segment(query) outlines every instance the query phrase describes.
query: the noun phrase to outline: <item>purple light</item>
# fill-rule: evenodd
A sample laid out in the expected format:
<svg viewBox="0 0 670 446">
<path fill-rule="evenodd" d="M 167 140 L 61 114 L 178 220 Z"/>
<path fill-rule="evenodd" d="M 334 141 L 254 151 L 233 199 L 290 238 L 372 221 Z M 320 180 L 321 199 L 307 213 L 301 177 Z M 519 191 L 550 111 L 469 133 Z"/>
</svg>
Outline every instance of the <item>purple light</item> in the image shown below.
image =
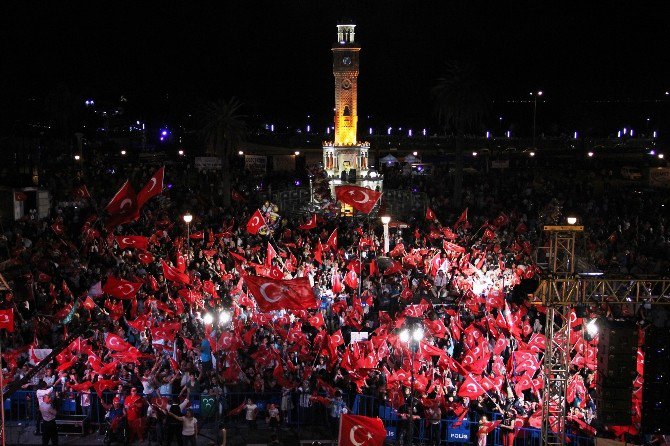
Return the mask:
<svg viewBox="0 0 670 446">
<path fill-rule="evenodd" d="M 300 180 L 295 180 L 294 182 L 295 186 L 300 186 L 301 184 Z"/>
<path fill-rule="evenodd" d="M 164 129 L 161 133 L 162 136 L 167 136 L 168 132 L 165 130 Z"/>
<path fill-rule="evenodd" d="M 165 138 L 162 136 L 160 137 L 160 141 L 164 141 Z"/>
<path fill-rule="evenodd" d="M 170 183 L 168 184 L 167 185 L 167 189 L 170 189 L 174 186 Z"/>
</svg>

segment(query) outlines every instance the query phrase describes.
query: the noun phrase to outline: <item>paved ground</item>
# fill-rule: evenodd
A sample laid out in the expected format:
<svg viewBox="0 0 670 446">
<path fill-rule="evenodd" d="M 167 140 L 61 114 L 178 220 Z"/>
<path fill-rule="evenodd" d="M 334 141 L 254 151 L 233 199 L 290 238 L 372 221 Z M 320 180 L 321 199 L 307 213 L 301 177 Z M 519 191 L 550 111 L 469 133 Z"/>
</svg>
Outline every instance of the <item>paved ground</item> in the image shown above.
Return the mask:
<svg viewBox="0 0 670 446">
<path fill-rule="evenodd" d="M 271 432 L 263 423 L 259 423 L 258 429 L 252 431 L 245 425 L 235 424 L 228 427 L 228 446 L 263 445 L 268 443 Z M 319 426 L 308 429 L 303 427 L 301 430 L 285 428 L 279 430 L 278 434 L 282 446 L 299 446 L 301 441 L 314 440 L 326 440 L 331 438 L 324 419 L 324 426 Z M 34 435 L 35 427 L 34 423 L 28 424 L 12 422 L 6 425 L 7 438 L 6 445 L 26 446 L 31 445 L 41 445 L 42 437 Z M 59 439 L 59 446 L 75 445 L 80 446 L 90 445 L 95 446 L 103 444 L 103 436 L 96 433 L 85 435 L 60 434 Z M 216 434 L 215 425 L 203 426 L 197 441 L 198 446 L 209 446 L 215 444 Z M 157 446 L 156 441 L 146 441 L 142 443 L 135 442 L 134 444 L 140 446 Z"/>
</svg>

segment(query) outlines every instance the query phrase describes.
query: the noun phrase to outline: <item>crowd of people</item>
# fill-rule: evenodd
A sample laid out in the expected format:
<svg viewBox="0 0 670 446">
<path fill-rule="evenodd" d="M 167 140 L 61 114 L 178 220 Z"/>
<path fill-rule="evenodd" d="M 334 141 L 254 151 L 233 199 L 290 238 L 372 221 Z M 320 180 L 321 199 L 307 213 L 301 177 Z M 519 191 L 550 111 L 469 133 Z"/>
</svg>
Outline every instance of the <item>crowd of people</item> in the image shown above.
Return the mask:
<svg viewBox="0 0 670 446">
<path fill-rule="evenodd" d="M 546 344 L 543 307 L 531 304 L 522 290 L 542 273 L 535 252 L 543 242 L 542 224 L 562 220 L 568 211 L 577 211 L 588 229 L 580 253 L 599 268 L 628 273 L 668 274 L 668 233 L 664 213 L 651 212 L 663 198 L 607 189 L 599 196 L 583 182 L 568 178 L 544 183 L 526 173 L 465 180 L 463 208 L 453 209 L 442 186 L 422 183 L 431 200 L 426 212 L 406 220 L 408 228 L 392 231 L 389 253 L 383 252 L 382 227 L 367 218 L 288 217 L 268 203 L 257 207 L 273 213 L 273 229 L 250 233 L 246 224 L 257 209 L 249 200 L 249 177 L 239 176 L 233 183 L 238 195 L 231 208 L 222 208 L 215 174 L 195 175 L 187 169 L 166 169 L 160 196 L 152 196 L 130 221 L 111 227 L 103 207 L 127 178 L 137 185 L 150 179 L 154 169 L 92 166 L 72 178 L 62 175 L 52 181 L 58 204 L 47 219 L 40 220 L 31 215 L 4 229 L 8 257 L 2 268 L 10 289 L 2 294 L 0 308 L 13 310 L 13 330 L 2 330 L 4 385 L 23 378 L 45 353 L 63 343 L 77 326 L 89 327 L 22 388 L 45 391 L 51 388 L 76 394 L 82 414 L 91 413 L 91 393 L 97 393 L 111 419 L 124 419 L 133 438 L 144 439 L 149 424 L 162 426 L 161 434 L 168 444 L 175 435 L 189 444 L 197 433 L 197 423 L 188 409 L 194 395 L 212 395 L 281 393 L 281 403 L 262 414 L 274 428 L 300 408 L 324 408 L 334 425 L 357 393 L 393 408 L 403 434 L 416 415 L 434 426 L 440 419 L 501 414 L 505 443 L 511 445 L 520 426 L 541 427 L 542 357 Z M 584 331 L 585 320 L 571 318 L 572 366 L 566 408 L 572 431 L 590 436 L 598 430 L 595 401 L 597 337 Z M 307 278 L 313 289 L 315 305 L 263 312 L 245 279 L 248 275 L 282 279 Z M 238 407 L 219 406 L 217 410 L 255 422 L 258 409 L 251 399 Z M 639 423 L 639 403 L 629 426 L 614 431 L 616 435 L 635 434 Z M 401 331 L 422 329 L 423 339 L 405 340 Z M 181 218 L 187 211 L 194 217 L 187 225 Z M 640 401 L 639 376 L 634 397 Z"/>
</svg>

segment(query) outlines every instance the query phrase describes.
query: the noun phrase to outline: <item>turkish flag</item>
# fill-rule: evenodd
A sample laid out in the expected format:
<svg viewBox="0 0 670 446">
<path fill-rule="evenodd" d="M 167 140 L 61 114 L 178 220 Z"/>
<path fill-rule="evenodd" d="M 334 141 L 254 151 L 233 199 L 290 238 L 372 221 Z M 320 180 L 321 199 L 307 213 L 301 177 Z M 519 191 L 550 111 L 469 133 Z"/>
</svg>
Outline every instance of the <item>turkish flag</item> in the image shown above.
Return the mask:
<svg viewBox="0 0 670 446">
<path fill-rule="evenodd" d="M 327 246 L 335 252 L 337 252 L 338 243 L 337 232 L 337 227 L 331 234 L 328 239 L 327 242 Z"/>
<path fill-rule="evenodd" d="M 341 414 L 338 446 L 383 446 L 387 433 L 383 423 L 381 419 L 357 415 L 347 414 Z"/>
<path fill-rule="evenodd" d="M 163 327 L 153 327 L 150 329 L 151 333 L 153 342 L 161 340 L 168 341 L 174 341 L 176 331 L 167 329 Z"/>
<path fill-rule="evenodd" d="M 477 383 L 473 378 L 472 375 L 468 375 L 465 379 L 461 384 L 457 393 L 458 396 L 465 397 L 472 399 L 484 394 L 485 392 L 482 386 Z"/>
<path fill-rule="evenodd" d="M 265 265 L 269 267 L 270 266 L 272 265 L 272 260 L 277 257 L 277 253 L 276 251 L 273 247 L 270 242 L 268 242 L 267 247 L 267 251 L 265 261 Z"/>
<path fill-rule="evenodd" d="M 184 284 L 190 284 L 190 279 L 188 275 L 184 273 L 179 271 L 177 268 L 173 267 L 168 264 L 163 260 L 161 260 L 163 270 L 163 274 L 166 279 L 172 281 Z"/>
<path fill-rule="evenodd" d="M 113 333 L 108 333 L 105 340 L 105 344 L 108 349 L 120 352 L 126 351 L 132 346 L 120 336 Z"/>
<path fill-rule="evenodd" d="M 353 289 L 358 289 L 358 286 L 359 282 L 358 277 L 355 271 L 351 270 L 346 273 L 346 274 L 343 281 L 346 285 Z"/>
<path fill-rule="evenodd" d="M 164 174 L 165 168 L 161 167 L 162 168 L 158 169 L 150 179 L 140 191 L 137 196 L 138 209 L 140 209 L 149 199 L 162 193 L 163 187 Z"/>
<path fill-rule="evenodd" d="M 426 210 L 425 219 L 430 221 L 435 220 L 436 217 L 435 214 L 430 207 L 427 207 Z"/>
<path fill-rule="evenodd" d="M 104 390 L 111 389 L 117 386 L 121 382 L 114 380 L 103 379 L 97 381 L 92 385 L 101 400 L 103 396 L 102 394 Z"/>
<path fill-rule="evenodd" d="M 263 216 L 261 212 L 257 209 L 248 221 L 246 226 L 247 230 L 250 234 L 257 234 L 260 229 L 266 224 Z"/>
<path fill-rule="evenodd" d="M 300 310 L 304 309 L 317 308 L 318 304 L 308 278 L 304 277 L 287 280 L 280 280 L 269 278 L 255 276 L 245 275 L 244 279 L 250 293 L 255 299 L 261 311 L 265 312 L 280 309 L 289 309 Z"/>
<path fill-rule="evenodd" d="M 52 224 L 51 227 L 55 234 L 61 236 L 63 235 L 65 230 L 64 226 L 62 222 L 59 221 Z"/>
<path fill-rule="evenodd" d="M 153 255 L 147 251 L 141 251 L 136 254 L 138 261 L 144 265 L 148 265 L 152 263 L 154 259 Z"/>
<path fill-rule="evenodd" d="M 351 185 L 353 186 L 336 186 L 335 189 L 336 199 L 351 206 L 355 209 L 368 215 L 372 210 L 381 196 L 381 193 L 367 188 Z"/>
<path fill-rule="evenodd" d="M 116 236 L 115 238 L 118 245 L 120 249 L 124 249 L 130 247 L 147 251 L 148 247 L 148 238 L 143 236 Z"/>
<path fill-rule="evenodd" d="M 323 248 L 320 240 L 317 240 L 317 245 L 314 251 L 314 257 L 315 261 L 322 265 L 323 261 Z"/>
<path fill-rule="evenodd" d="M 458 229 L 459 225 L 463 225 L 466 230 L 469 226 L 467 212 L 468 214 L 468 208 L 466 208 L 460 216 L 454 225 L 454 229 Z"/>
<path fill-rule="evenodd" d="M 109 229 L 128 222 L 135 220 L 139 217 L 139 209 L 137 203 L 137 196 L 128 179 L 114 196 L 105 209 L 110 216 L 106 223 L 106 227 Z"/>
<path fill-rule="evenodd" d="M 127 300 L 131 300 L 135 298 L 138 291 L 143 283 L 141 282 L 132 282 L 112 276 L 110 276 L 102 288 L 103 293 L 104 293 L 117 298 Z"/>
<path fill-rule="evenodd" d="M 96 305 L 92 298 L 90 296 L 86 296 L 86 297 L 82 304 L 83 307 L 89 310 L 89 311 L 94 309 Z"/>
<path fill-rule="evenodd" d="M 0 329 L 5 329 L 10 332 L 14 332 L 14 324 L 13 307 L 8 309 L 4 309 L 0 310 Z"/>
<path fill-rule="evenodd" d="M 317 218 L 316 214 L 312 214 L 310 220 L 306 223 L 302 225 L 298 226 L 298 229 L 305 230 L 316 228 L 317 224 Z"/>
<path fill-rule="evenodd" d="M 90 198 L 90 194 L 86 186 L 87 185 L 82 185 L 72 191 L 72 193 L 75 199 L 80 200 L 88 199 Z"/>
</svg>

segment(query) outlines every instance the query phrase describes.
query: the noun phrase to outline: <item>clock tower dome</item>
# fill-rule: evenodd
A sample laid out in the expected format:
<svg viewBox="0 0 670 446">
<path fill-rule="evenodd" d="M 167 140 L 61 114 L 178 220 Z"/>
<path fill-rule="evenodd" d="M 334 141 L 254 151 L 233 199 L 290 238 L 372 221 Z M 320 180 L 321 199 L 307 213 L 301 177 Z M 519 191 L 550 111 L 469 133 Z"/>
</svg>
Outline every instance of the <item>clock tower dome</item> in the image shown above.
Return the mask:
<svg viewBox="0 0 670 446">
<path fill-rule="evenodd" d="M 381 189 L 381 179 L 376 172 L 371 172 L 368 155 L 370 146 L 368 142 L 360 142 L 357 138 L 358 111 L 357 92 L 358 83 L 360 46 L 355 39 L 355 24 L 337 24 L 337 39 L 332 48 L 333 60 L 334 90 L 334 141 L 326 141 L 323 145 L 323 166 L 333 186 L 347 182 L 374 189 Z"/>
</svg>

